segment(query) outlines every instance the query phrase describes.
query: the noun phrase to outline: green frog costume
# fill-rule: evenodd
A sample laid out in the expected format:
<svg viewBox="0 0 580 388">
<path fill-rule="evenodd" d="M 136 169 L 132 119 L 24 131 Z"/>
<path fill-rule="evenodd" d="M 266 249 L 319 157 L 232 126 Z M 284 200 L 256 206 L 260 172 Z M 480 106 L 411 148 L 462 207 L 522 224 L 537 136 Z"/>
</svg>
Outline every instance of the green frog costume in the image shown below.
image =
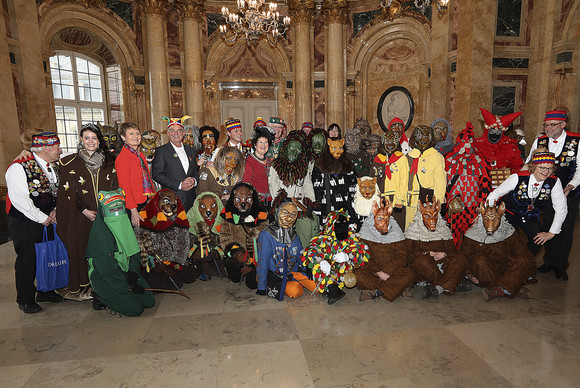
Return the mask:
<svg viewBox="0 0 580 388">
<path fill-rule="evenodd" d="M 144 290 L 150 287 L 145 280 L 140 277 L 140 249 L 125 209 L 124 191 L 120 188 L 115 191 L 100 191 L 98 195 L 98 206 L 97 215 L 91 229 L 86 255 L 89 265 L 89 277 L 93 290 L 98 294 L 100 301 L 110 309 L 127 316 L 139 316 L 147 308 L 154 306 L 155 302 L 153 292 Z"/>
</svg>

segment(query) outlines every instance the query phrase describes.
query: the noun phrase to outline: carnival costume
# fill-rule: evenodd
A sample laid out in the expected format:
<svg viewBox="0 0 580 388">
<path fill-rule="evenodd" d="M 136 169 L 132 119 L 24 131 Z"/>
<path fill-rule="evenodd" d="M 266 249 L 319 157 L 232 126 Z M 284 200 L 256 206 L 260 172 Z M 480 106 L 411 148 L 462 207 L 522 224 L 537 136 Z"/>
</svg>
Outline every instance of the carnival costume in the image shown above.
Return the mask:
<svg viewBox="0 0 580 388">
<path fill-rule="evenodd" d="M 475 153 L 473 145 L 473 125 L 468 122 L 465 129 L 461 131 L 457 137 L 457 142 L 452 150 L 445 159 L 445 166 L 447 174 L 446 202 L 443 206 L 444 217 L 451 229 L 455 245 L 459 249 L 465 233 L 472 225 L 478 214 L 479 204 L 485 200 L 491 191 L 491 181 L 489 165 L 485 159 Z"/>
<path fill-rule="evenodd" d="M 344 296 L 343 291 L 345 276 L 355 268 L 364 266 L 368 261 L 370 256 L 367 247 L 353 232 L 348 229 L 348 213 L 342 209 L 330 212 L 325 221 L 322 232 L 313 238 L 303 252 L 301 257 L 302 263 L 312 271 L 313 279 L 317 285 L 316 290 L 321 293 L 328 293 L 330 305 Z"/>
<path fill-rule="evenodd" d="M 452 129 L 449 122 L 442 118 L 438 118 L 433 121 L 430 126 L 433 128 L 443 126 L 447 128 L 445 132 L 445 137 L 442 141 L 436 142 L 434 148 L 438 150 L 445 157 L 454 147 L 452 136 Z"/>
<path fill-rule="evenodd" d="M 146 281 L 139 276 L 141 263 L 139 253 L 140 249 L 128 216 L 125 210 L 124 192 L 121 188 L 115 191 L 109 192 L 100 191 L 98 196 L 99 204 L 97 214 L 91 230 L 86 253 L 89 263 L 89 276 L 93 290 L 98 294 L 100 301 L 110 309 L 120 314 L 130 316 L 138 316 L 147 308 L 151 307 L 156 303 L 153 293 L 144 289 L 150 288 Z"/>
<path fill-rule="evenodd" d="M 283 301 L 284 295 L 294 298 L 302 296 L 304 286 L 312 292 L 315 288 L 315 283 L 306 276 L 307 270 L 300 259 L 302 245 L 293 225 L 285 228 L 280 225 L 279 216 L 281 211 L 289 204 L 297 211 L 296 206 L 287 201 L 279 207 L 276 212 L 275 221 L 263 231 L 259 235 L 257 242 L 256 264 L 258 288 L 257 294 L 269 296 Z"/>
</svg>

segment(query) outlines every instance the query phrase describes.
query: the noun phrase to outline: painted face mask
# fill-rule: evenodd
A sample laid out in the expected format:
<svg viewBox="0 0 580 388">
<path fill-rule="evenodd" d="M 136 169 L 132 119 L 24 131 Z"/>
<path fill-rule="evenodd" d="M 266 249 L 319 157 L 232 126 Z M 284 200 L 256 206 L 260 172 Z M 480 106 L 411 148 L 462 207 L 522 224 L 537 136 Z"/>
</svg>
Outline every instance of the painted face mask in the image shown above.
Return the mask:
<svg viewBox="0 0 580 388">
<path fill-rule="evenodd" d="M 381 143 L 381 137 L 378 136 L 380 135 L 372 134 L 374 135 L 370 135 L 368 139 L 366 139 L 365 144 L 365 149 L 368 154 L 372 157 L 376 156 L 378 153 L 378 149 Z"/>
<path fill-rule="evenodd" d="M 278 222 L 281 228 L 287 229 L 293 226 L 298 216 L 298 211 L 296 206 L 292 203 L 288 203 L 283 205 L 279 212 L 278 217 Z"/>
<path fill-rule="evenodd" d="M 421 125 L 422 126 L 417 126 L 413 132 L 413 136 L 414 142 L 416 148 L 423 152 L 429 148 L 433 145 L 433 134 L 431 126 Z"/>
<path fill-rule="evenodd" d="M 377 181 L 376 177 L 371 178 L 373 179 L 366 179 L 362 180 L 361 178 L 358 178 L 358 183 L 360 194 L 367 200 L 372 198 L 376 191 L 376 181 Z"/>
<path fill-rule="evenodd" d="M 359 130 L 354 128 L 345 132 L 345 144 L 346 152 L 350 154 L 355 154 L 359 152 L 362 140 L 361 135 Z"/>
<path fill-rule="evenodd" d="M 502 204 L 498 206 L 488 206 L 486 201 L 481 203 L 479 209 L 481 214 L 484 227 L 488 236 L 492 236 L 499 227 L 501 223 L 501 219 L 505 211 L 505 203 L 502 202 Z"/>
<path fill-rule="evenodd" d="M 488 139 L 491 144 L 495 144 L 499 142 L 503 134 L 503 132 L 502 130 L 498 128 L 493 127 L 489 129 L 488 134 Z"/>
<path fill-rule="evenodd" d="M 422 219 L 425 226 L 429 231 L 434 232 L 436 228 L 439 213 L 441 209 L 440 201 L 435 202 L 437 203 L 422 204 L 420 200 L 418 203 L 418 209 L 422 215 Z"/>
<path fill-rule="evenodd" d="M 98 196 L 98 200 L 102 207 L 103 211 L 103 215 L 105 218 L 110 217 L 115 217 L 122 216 L 127 214 L 125 208 L 125 193 L 122 188 L 118 188 L 117 190 L 113 191 L 99 191 Z"/>
<path fill-rule="evenodd" d="M 433 126 L 433 135 L 436 143 L 438 143 L 446 139 L 448 128 L 446 123 L 442 121 L 437 121 Z"/>
<path fill-rule="evenodd" d="M 110 152 L 114 153 L 120 150 L 122 146 L 122 142 L 121 138 L 118 134 L 118 124 L 115 124 L 115 126 L 103 125 L 98 124 L 98 126 L 101 130 L 106 147 Z"/>
<path fill-rule="evenodd" d="M 344 139 L 336 140 L 328 139 L 327 142 L 331 154 L 335 159 L 339 159 L 340 158 L 344 151 L 344 145 L 345 141 Z"/>
<path fill-rule="evenodd" d="M 184 144 L 190 147 L 193 147 L 195 143 L 193 135 L 191 131 L 186 131 L 186 132 L 182 141 L 183 143 Z"/>
<path fill-rule="evenodd" d="M 374 201 L 372 208 L 372 213 L 374 216 L 374 224 L 376 229 L 383 235 L 387 235 L 391 214 L 392 216 L 393 209 L 392 205 L 388 199 L 384 198 L 382 201 L 382 205 L 381 207 Z"/>
<path fill-rule="evenodd" d="M 392 131 L 388 131 L 384 133 L 383 134 L 381 138 L 383 146 L 383 148 L 387 154 L 390 154 L 396 151 L 399 146 L 401 134 L 400 132 Z"/>
<path fill-rule="evenodd" d="M 215 138 L 213 132 L 209 130 L 207 130 L 202 133 L 202 143 L 204 151 L 205 154 L 210 155 L 215 149 Z"/>
<path fill-rule="evenodd" d="M 145 132 L 141 138 L 141 141 L 139 149 L 145 156 L 148 163 L 152 163 L 155 156 L 155 149 L 158 145 L 158 142 L 160 138 L 159 132 L 155 130 L 151 130 L 146 132 Z"/>
<path fill-rule="evenodd" d="M 325 137 L 323 134 L 319 133 L 319 134 L 314 135 L 312 139 L 312 149 L 315 155 L 316 156 L 317 156 L 321 155 L 324 150 L 324 145 Z"/>
<path fill-rule="evenodd" d="M 225 172 L 227 175 L 231 175 L 239 162 L 237 156 L 232 152 L 231 152 L 226 155 L 225 160 Z"/>
<path fill-rule="evenodd" d="M 287 159 L 289 163 L 294 163 L 298 158 L 302 150 L 302 146 L 301 143 L 295 140 L 291 140 L 288 145 L 287 150 Z"/>
<path fill-rule="evenodd" d="M 404 127 L 403 123 L 397 121 L 390 124 L 392 125 L 389 126 L 389 130 L 401 133 L 403 132 Z"/>
</svg>

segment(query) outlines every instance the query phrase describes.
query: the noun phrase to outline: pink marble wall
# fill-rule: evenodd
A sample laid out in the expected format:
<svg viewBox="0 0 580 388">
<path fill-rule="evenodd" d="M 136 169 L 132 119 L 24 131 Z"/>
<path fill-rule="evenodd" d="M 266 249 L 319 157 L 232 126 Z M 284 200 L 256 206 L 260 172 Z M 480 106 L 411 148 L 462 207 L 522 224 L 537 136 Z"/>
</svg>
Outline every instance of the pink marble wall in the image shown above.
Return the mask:
<svg viewBox="0 0 580 388">
<path fill-rule="evenodd" d="M 171 92 L 171 117 L 182 117 L 183 115 L 183 96 L 182 92 L 172 91 Z"/>
<path fill-rule="evenodd" d="M 314 35 L 313 42 L 314 50 L 313 63 L 313 67 L 314 71 L 324 71 L 325 69 L 324 63 L 326 43 L 325 44 L 324 23 L 324 18 L 320 14 L 316 14 L 314 18 Z"/>
<path fill-rule="evenodd" d="M 170 68 L 177 69 L 181 69 L 180 43 L 179 36 L 179 24 L 178 26 L 179 17 L 177 11 L 173 8 L 168 9 L 166 16 L 167 18 L 167 45 L 168 63 Z"/>
<path fill-rule="evenodd" d="M 13 68 L 12 72 L 13 84 L 15 100 L 17 111 L 19 126 L 19 131 L 21 135 L 25 130 L 24 126 L 23 111 L 21 98 L 18 80 L 17 74 L 17 70 Z"/>
<path fill-rule="evenodd" d="M 315 107 L 314 112 L 314 126 L 320 128 L 326 128 L 325 123 L 325 116 L 326 94 L 323 89 L 319 89 L 314 91 L 314 103 Z"/>
</svg>

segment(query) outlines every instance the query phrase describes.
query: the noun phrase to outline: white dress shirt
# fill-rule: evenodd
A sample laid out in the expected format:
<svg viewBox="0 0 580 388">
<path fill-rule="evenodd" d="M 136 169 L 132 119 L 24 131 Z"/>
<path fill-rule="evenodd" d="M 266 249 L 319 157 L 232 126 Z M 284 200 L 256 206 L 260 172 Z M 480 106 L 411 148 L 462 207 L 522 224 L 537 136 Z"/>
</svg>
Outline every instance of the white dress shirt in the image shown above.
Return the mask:
<svg viewBox="0 0 580 388">
<path fill-rule="evenodd" d="M 555 184 L 550 193 L 555 214 L 552 224 L 551 224 L 549 232 L 555 234 L 560 233 L 562 225 L 567 215 L 567 205 L 566 196 L 564 195 L 562 185 L 560 179 L 557 179 Z M 519 179 L 517 174 L 512 174 L 496 189 L 488 196 L 487 201 L 490 206 L 494 205 L 497 200 L 515 189 L 516 189 Z M 537 181 L 534 175 L 530 173 L 528 184 L 528 198 L 536 198 L 539 194 L 544 181 Z M 536 187 L 535 183 L 539 183 Z"/>
<path fill-rule="evenodd" d="M 38 223 L 43 223 L 49 216 L 36 207 L 30 196 L 26 174 L 23 166 L 19 163 L 13 163 L 7 170 L 5 174 L 5 178 L 8 188 L 8 195 L 13 206 L 31 220 Z M 35 159 L 51 183 L 56 184 L 58 178 L 53 168 L 47 169 L 47 162 L 40 158 L 37 154 L 33 153 Z"/>
</svg>

